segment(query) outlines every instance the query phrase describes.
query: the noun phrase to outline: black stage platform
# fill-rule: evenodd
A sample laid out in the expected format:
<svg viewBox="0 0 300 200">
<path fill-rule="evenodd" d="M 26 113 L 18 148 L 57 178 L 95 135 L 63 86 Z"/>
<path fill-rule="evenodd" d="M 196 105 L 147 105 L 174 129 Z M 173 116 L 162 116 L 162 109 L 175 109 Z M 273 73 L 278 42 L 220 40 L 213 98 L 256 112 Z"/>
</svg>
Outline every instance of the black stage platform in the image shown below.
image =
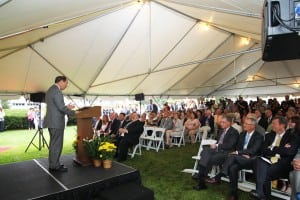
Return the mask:
<svg viewBox="0 0 300 200">
<path fill-rule="evenodd" d="M 62 156 L 61 160 L 68 169 L 68 172 L 54 172 L 50 173 L 48 170 L 48 162 L 47 158 L 38 159 L 22 162 L 0 165 L 0 198 L 7 200 L 34 199 L 85 199 L 116 199 L 121 197 L 123 200 L 128 199 L 138 199 L 149 200 L 154 199 L 152 191 L 142 186 L 139 171 L 123 164 L 114 161 L 112 169 L 95 168 L 92 166 L 82 167 L 74 165 L 73 161 L 74 155 L 68 155 L 66 156 Z M 121 194 L 125 191 L 127 194 Z M 127 193 L 132 190 L 131 194 Z M 114 193 L 118 190 L 118 194 Z M 109 195 L 111 193 L 114 195 Z"/>
</svg>

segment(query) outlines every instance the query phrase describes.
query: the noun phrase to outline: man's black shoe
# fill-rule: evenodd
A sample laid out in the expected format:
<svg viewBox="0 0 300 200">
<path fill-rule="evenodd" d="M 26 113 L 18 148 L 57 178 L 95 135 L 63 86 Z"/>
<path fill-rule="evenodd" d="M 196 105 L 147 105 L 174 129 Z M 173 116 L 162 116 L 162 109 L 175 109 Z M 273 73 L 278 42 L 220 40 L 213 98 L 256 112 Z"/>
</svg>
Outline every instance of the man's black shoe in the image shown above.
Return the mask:
<svg viewBox="0 0 300 200">
<path fill-rule="evenodd" d="M 68 170 L 68 168 L 67 168 L 62 165 L 61 164 L 59 168 L 49 168 L 49 171 L 52 172 L 67 172 Z"/>
<path fill-rule="evenodd" d="M 198 174 L 197 173 L 193 175 L 192 174 L 192 179 L 198 180 L 199 178 Z"/>
<path fill-rule="evenodd" d="M 195 185 L 197 186 L 193 186 L 193 189 L 197 191 L 204 190 L 208 188 L 206 187 L 208 186 L 204 185 L 199 186 L 201 185 Z"/>
<path fill-rule="evenodd" d="M 251 190 L 250 192 L 250 196 L 255 199 L 258 199 L 258 195 L 256 191 L 257 190 Z"/>
</svg>

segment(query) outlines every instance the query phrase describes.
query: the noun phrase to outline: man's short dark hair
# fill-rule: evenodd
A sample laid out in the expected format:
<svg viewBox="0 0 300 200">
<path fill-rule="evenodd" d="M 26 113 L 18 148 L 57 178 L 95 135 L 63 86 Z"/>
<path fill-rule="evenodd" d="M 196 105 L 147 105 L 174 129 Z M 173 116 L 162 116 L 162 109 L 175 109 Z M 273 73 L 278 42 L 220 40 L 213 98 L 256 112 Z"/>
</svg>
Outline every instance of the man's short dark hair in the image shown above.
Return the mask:
<svg viewBox="0 0 300 200">
<path fill-rule="evenodd" d="M 65 81 L 64 82 L 67 80 L 66 76 L 57 76 L 55 79 L 55 83 L 57 83 L 61 81 Z"/>
<path fill-rule="evenodd" d="M 123 115 L 125 118 L 126 116 L 127 115 L 123 112 L 122 112 L 118 115 Z"/>
</svg>

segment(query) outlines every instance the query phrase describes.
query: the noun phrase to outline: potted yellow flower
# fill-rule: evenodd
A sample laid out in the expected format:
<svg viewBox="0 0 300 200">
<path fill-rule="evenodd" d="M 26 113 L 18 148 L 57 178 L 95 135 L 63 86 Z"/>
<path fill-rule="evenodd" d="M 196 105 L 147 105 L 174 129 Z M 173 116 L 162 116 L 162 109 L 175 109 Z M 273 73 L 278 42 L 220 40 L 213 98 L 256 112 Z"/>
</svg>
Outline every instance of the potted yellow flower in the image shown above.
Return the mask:
<svg viewBox="0 0 300 200">
<path fill-rule="evenodd" d="M 112 166 L 112 161 L 116 152 L 116 147 L 114 143 L 113 143 L 108 139 L 104 140 L 106 141 L 101 141 L 99 146 L 98 150 L 100 153 L 100 157 L 103 161 L 103 168 L 111 168 Z"/>
<path fill-rule="evenodd" d="M 97 167 L 101 166 L 101 162 L 100 153 L 98 150 L 101 141 L 100 137 L 95 137 L 91 139 L 83 139 L 84 146 L 88 156 L 93 160 L 93 163 L 95 167 Z"/>
</svg>

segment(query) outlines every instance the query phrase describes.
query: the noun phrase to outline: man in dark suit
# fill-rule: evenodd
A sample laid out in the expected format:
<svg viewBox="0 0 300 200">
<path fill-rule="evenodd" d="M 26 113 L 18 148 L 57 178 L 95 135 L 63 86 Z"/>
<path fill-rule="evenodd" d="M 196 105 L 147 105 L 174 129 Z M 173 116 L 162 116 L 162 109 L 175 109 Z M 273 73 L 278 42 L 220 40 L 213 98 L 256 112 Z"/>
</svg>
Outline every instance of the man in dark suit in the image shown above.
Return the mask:
<svg viewBox="0 0 300 200">
<path fill-rule="evenodd" d="M 132 113 L 131 116 L 131 122 L 128 123 L 124 128 L 120 128 L 119 131 L 120 134 L 124 134 L 124 136 L 121 140 L 119 144 L 118 153 L 118 160 L 119 162 L 124 161 L 127 159 L 128 149 L 131 146 L 135 145 L 139 143 L 139 138 L 142 133 L 144 129 L 143 127 L 143 123 L 139 121 L 139 119 L 137 113 Z"/>
<path fill-rule="evenodd" d="M 220 121 L 220 125 L 223 130 L 221 134 L 217 144 L 213 144 L 203 150 L 200 154 L 201 158 L 198 163 L 198 171 L 199 169 L 198 178 L 199 178 L 198 185 L 193 187 L 194 190 L 199 190 L 206 189 L 205 180 L 207 176 L 209 171 L 213 165 L 219 165 L 223 164 L 226 159 L 228 155 L 228 153 L 232 152 L 236 150 L 236 146 L 238 141 L 239 135 L 238 131 L 232 127 L 231 126 L 232 119 L 232 115 L 226 114 L 228 115 L 224 115 Z"/>
<path fill-rule="evenodd" d="M 223 165 L 221 172 L 213 178 L 208 180 L 208 182 L 213 183 L 219 183 L 222 176 L 229 176 L 230 184 L 230 191 L 228 196 L 228 200 L 238 200 L 237 194 L 238 184 L 238 172 L 242 169 L 252 169 L 255 159 L 261 153 L 261 149 L 263 142 L 264 138 L 259 132 L 255 131 L 256 119 L 250 118 L 246 118 L 243 124 L 244 132 L 241 133 L 237 147 L 236 151 L 230 153 Z"/>
<path fill-rule="evenodd" d="M 266 134 L 262 152 L 263 157 L 259 157 L 256 159 L 255 168 L 254 168 L 256 176 L 256 191 L 252 191 L 251 195 L 256 197 L 258 199 L 271 199 L 271 181 L 276 180 L 283 177 L 288 177 L 289 173 L 292 169 L 291 163 L 297 151 L 297 141 L 295 135 L 290 131 L 286 131 L 287 124 L 287 120 L 283 117 L 275 117 L 272 121 L 272 127 L 273 131 L 267 134 Z"/>
<path fill-rule="evenodd" d="M 203 134 L 202 133 L 202 138 L 206 138 L 208 134 L 208 132 L 213 133 L 214 133 L 214 117 L 213 117 L 210 109 L 207 109 L 205 112 L 205 116 L 200 122 L 201 125 L 200 130 Z"/>
<path fill-rule="evenodd" d="M 257 124 L 264 128 L 265 132 L 267 130 L 268 126 L 268 122 L 266 118 L 261 116 L 263 115 L 262 114 L 260 110 L 258 108 L 257 110 L 256 108 L 255 113 L 257 120 Z"/>
<path fill-rule="evenodd" d="M 66 114 L 71 116 L 75 116 L 75 111 L 71 111 L 75 107 L 72 105 L 65 105 L 63 95 L 61 91 L 65 89 L 68 84 L 68 79 L 64 76 L 59 76 L 55 78 L 55 84 L 50 87 L 46 93 L 45 99 L 47 107 L 46 115 L 44 119 L 44 127 L 48 128 L 50 136 L 49 153 L 49 171 L 55 171 L 66 172 L 67 168 L 60 163 L 60 158 L 63 146 L 63 142 L 65 123 L 65 116 Z"/>
<path fill-rule="evenodd" d="M 109 115 L 109 117 L 111 121 L 110 126 L 110 130 L 109 135 L 113 138 L 115 138 L 118 132 L 120 126 L 120 122 L 116 117 L 116 113 L 112 112 Z"/>
</svg>

